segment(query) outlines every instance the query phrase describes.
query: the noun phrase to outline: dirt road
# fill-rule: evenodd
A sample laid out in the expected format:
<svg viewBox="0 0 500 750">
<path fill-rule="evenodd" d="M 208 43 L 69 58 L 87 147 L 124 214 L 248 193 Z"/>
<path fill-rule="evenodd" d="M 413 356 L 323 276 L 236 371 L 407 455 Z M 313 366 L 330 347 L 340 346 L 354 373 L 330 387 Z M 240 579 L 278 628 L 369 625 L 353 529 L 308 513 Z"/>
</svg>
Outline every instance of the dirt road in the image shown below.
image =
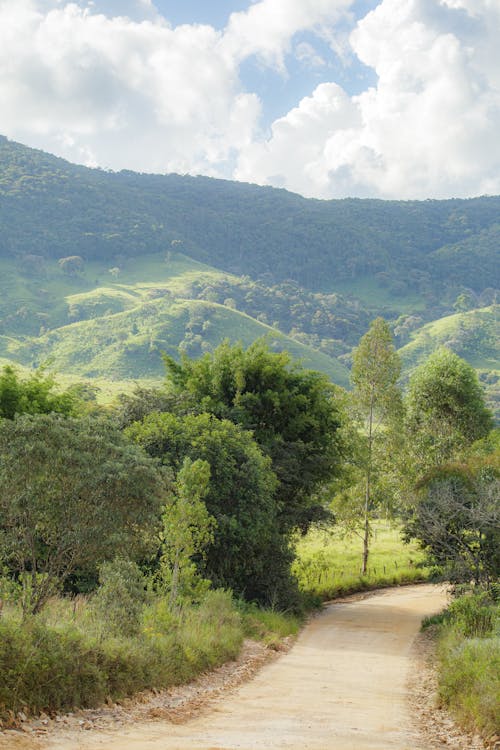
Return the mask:
<svg viewBox="0 0 500 750">
<path fill-rule="evenodd" d="M 421 585 L 381 591 L 347 602 L 331 604 L 307 626 L 290 652 L 263 668 L 256 677 L 210 707 L 202 714 L 184 724 L 174 724 L 166 722 L 135 724 L 107 732 L 83 732 L 48 736 L 40 746 L 47 750 L 221 750 L 270 750 L 277 748 L 298 750 L 429 750 L 414 729 L 406 692 L 411 648 L 422 618 L 443 608 L 446 598 L 443 587 Z"/>
</svg>

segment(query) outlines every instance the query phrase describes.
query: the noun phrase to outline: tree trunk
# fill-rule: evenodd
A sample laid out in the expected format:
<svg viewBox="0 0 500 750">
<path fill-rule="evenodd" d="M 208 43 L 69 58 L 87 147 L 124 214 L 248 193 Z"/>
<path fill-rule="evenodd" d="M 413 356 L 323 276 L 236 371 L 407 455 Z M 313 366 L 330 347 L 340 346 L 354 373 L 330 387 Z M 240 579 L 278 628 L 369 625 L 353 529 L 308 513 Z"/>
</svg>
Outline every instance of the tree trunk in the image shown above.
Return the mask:
<svg viewBox="0 0 500 750">
<path fill-rule="evenodd" d="M 366 472 L 364 523 L 363 554 L 362 574 L 365 575 L 367 571 L 369 552 L 370 522 L 371 486 L 372 458 L 373 434 L 374 395 L 372 392 L 369 414 L 368 437 L 368 458 Z"/>
</svg>

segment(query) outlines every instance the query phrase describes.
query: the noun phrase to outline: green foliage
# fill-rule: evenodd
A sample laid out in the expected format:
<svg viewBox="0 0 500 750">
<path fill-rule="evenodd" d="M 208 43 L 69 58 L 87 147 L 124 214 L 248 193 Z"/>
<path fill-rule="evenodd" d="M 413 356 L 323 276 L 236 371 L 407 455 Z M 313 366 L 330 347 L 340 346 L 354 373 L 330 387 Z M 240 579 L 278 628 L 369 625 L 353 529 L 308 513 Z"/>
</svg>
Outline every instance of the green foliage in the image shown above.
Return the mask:
<svg viewBox="0 0 500 750">
<path fill-rule="evenodd" d="M 205 548 L 214 542 L 215 519 L 209 514 L 203 499 L 209 491 L 210 466 L 206 461 L 198 459 L 193 462 L 190 458 L 185 457 L 177 474 L 172 496 L 167 503 L 162 517 L 163 527 L 161 537 L 162 542 L 160 564 L 158 572 L 158 579 L 161 589 L 167 589 L 169 600 L 169 605 L 172 610 L 187 598 L 197 600 L 207 589 L 210 582 L 202 579 L 197 573 L 193 556 L 204 556 Z"/>
<path fill-rule="evenodd" d="M 500 610 L 499 603 L 493 599 L 489 593 L 480 592 L 468 593 L 453 601 L 440 625 L 440 633 L 438 649 L 439 663 L 439 692 L 441 699 L 452 711 L 460 723 L 467 729 L 480 732 L 486 740 L 500 732 L 499 716 L 500 696 Z"/>
<path fill-rule="evenodd" d="M 402 423 L 401 394 L 396 384 L 401 370 L 400 359 L 395 350 L 388 324 L 381 318 L 376 318 L 354 351 L 351 377 L 353 385 L 352 404 L 361 432 L 351 441 L 352 451 L 351 461 L 357 469 L 352 476 L 353 486 L 347 488 L 347 496 L 354 491 L 354 496 L 363 497 L 362 508 L 358 515 L 359 523 L 363 523 L 363 572 L 366 573 L 368 565 L 371 517 L 383 500 L 384 489 L 387 493 L 388 485 L 383 481 L 388 470 L 388 449 L 392 438 Z M 348 513 L 348 519 L 352 524 L 352 513 Z M 343 510 L 341 503 L 338 510 Z"/>
<path fill-rule="evenodd" d="M 493 425 L 492 416 L 485 404 L 484 395 L 473 368 L 457 356 L 445 348 L 441 348 L 431 355 L 424 364 L 417 368 L 410 379 L 406 402 L 407 406 L 407 429 L 413 455 L 417 465 L 417 470 L 424 470 L 448 460 L 460 449 L 487 435 Z"/>
<path fill-rule="evenodd" d="M 471 458 L 464 464 L 445 464 L 433 470 L 418 484 L 418 497 L 406 526 L 406 535 L 420 540 L 422 547 L 428 551 L 433 561 L 442 566 L 450 579 L 457 582 L 473 580 L 486 583 L 496 580 L 500 574 L 500 507 L 498 502 L 500 485 L 499 461 L 500 455 L 498 450 L 487 456 Z"/>
<path fill-rule="evenodd" d="M 128 554 L 145 546 L 158 518 L 160 498 L 165 495 L 165 483 L 154 462 L 137 446 L 128 443 L 120 433 L 108 423 L 96 420 L 79 420 L 53 415 L 24 415 L 0 422 L 0 558 L 20 579 L 23 586 L 23 605 L 25 614 L 37 612 L 79 566 L 87 566 L 111 559 L 118 553 Z"/>
<path fill-rule="evenodd" d="M 468 593 L 452 601 L 446 612 L 447 620 L 451 626 L 466 638 L 480 638 L 492 635 L 500 624 L 500 610 L 488 591 L 480 591 L 476 593 Z"/>
<path fill-rule="evenodd" d="M 93 606 L 106 631 L 113 635 L 130 637 L 138 633 L 141 625 L 143 607 L 146 600 L 145 579 L 140 569 L 136 563 L 130 560 L 118 558 L 112 561 L 102 563 L 99 569 L 99 586 L 92 600 Z"/>
<path fill-rule="evenodd" d="M 206 549 L 205 559 L 197 559 L 198 571 L 216 585 L 231 588 L 239 594 L 265 601 L 269 594 L 269 583 L 282 574 L 280 567 L 283 557 L 276 531 L 278 510 L 274 496 L 276 481 L 269 459 L 264 456 L 250 434 L 228 420 L 221 420 L 209 414 L 191 415 L 180 417 L 166 413 L 153 413 L 128 428 L 127 434 L 146 449 L 151 456 L 158 458 L 175 472 L 180 471 L 186 457 L 195 462 L 199 460 L 207 463 L 211 469 L 208 491 L 204 498 L 208 512 L 215 519 L 214 540 Z"/>
<path fill-rule="evenodd" d="M 304 620 L 303 616 L 274 610 L 264 609 L 255 604 L 240 600 L 235 603 L 241 615 L 245 637 L 261 641 L 268 647 L 279 649 L 283 639 L 297 634 Z"/>
<path fill-rule="evenodd" d="M 115 700 L 147 688 L 166 688 L 189 681 L 202 672 L 237 656 L 243 639 L 241 619 L 226 592 L 209 592 L 199 607 L 188 608 L 166 622 L 150 616 L 155 604 L 149 605 L 149 618 L 142 632 L 133 637 L 93 637 L 85 617 L 82 622 L 59 618 L 57 626 L 47 624 L 38 618 L 33 618 L 21 625 L 14 618 L 0 618 L 0 663 L 2 670 L 0 685 L 0 718 L 7 721 L 18 711 L 35 712 L 69 710 L 75 707 L 90 707 L 103 703 L 108 697 Z"/>
<path fill-rule="evenodd" d="M 4 366 L 0 373 L 0 418 L 13 419 L 16 414 L 45 414 L 56 412 L 69 416 L 75 416 L 79 409 L 78 388 L 69 389 L 63 392 L 55 391 L 57 381 L 50 375 L 45 375 L 42 369 L 38 371 L 23 380 L 12 366 Z"/>
<path fill-rule="evenodd" d="M 285 535 L 297 527 L 304 529 L 322 512 L 312 495 L 326 481 L 332 478 L 339 470 L 342 447 L 338 432 L 341 419 L 338 393 L 323 375 L 300 368 L 285 352 L 278 354 L 270 352 L 265 342 L 259 341 L 245 349 L 240 345 L 232 346 L 226 341 L 213 352 L 195 361 L 183 356 L 180 365 L 168 356 L 165 360 L 175 392 L 181 394 L 186 392 L 194 397 L 200 408 L 221 419 L 228 419 L 253 433 L 255 439 L 263 451 L 271 458 L 273 470 L 279 481 L 277 498 L 280 509 L 280 529 Z"/>
</svg>

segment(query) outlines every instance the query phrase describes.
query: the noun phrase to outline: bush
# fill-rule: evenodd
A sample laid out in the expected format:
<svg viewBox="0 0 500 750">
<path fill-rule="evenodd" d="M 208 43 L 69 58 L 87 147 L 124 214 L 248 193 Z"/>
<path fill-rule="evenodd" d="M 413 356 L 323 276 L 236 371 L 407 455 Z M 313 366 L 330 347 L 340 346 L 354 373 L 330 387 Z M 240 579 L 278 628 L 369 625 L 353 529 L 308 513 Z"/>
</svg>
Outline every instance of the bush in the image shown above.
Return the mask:
<svg viewBox="0 0 500 750">
<path fill-rule="evenodd" d="M 100 638 L 90 636 L 73 625 L 62 621 L 56 627 L 48 624 L 41 618 L 33 618 L 21 625 L 12 619 L 0 619 L 0 718 L 4 720 L 21 710 L 27 713 L 47 712 L 95 706 L 109 698 L 116 699 L 149 688 L 164 688 L 191 680 L 198 674 L 237 656 L 243 640 L 241 617 L 233 607 L 230 593 L 213 590 L 198 607 L 185 608 L 178 616 L 163 617 L 161 604 L 149 605 L 143 631 L 132 637 L 104 635 Z M 154 616 L 156 611 L 161 615 L 157 620 Z"/>
<path fill-rule="evenodd" d="M 138 633 L 141 624 L 142 612 L 146 596 L 145 581 L 141 571 L 135 562 L 122 559 L 117 559 L 112 562 L 106 562 L 101 565 L 99 572 L 100 585 L 93 599 L 93 606 L 106 631 L 115 635 L 131 636 Z"/>
<path fill-rule="evenodd" d="M 498 607 L 495 606 L 488 592 L 485 591 L 475 595 L 471 594 L 462 596 L 451 603 L 448 609 L 448 613 L 451 625 L 461 633 L 465 638 L 484 637 L 492 634 L 495 622 L 498 617 Z"/>
<path fill-rule="evenodd" d="M 438 649 L 439 661 L 439 693 L 442 700 L 452 711 L 458 720 L 468 730 L 479 730 L 485 738 L 500 733 L 500 606 L 489 590 L 464 594 L 455 600 L 441 618 L 441 631 Z"/>
<path fill-rule="evenodd" d="M 500 732 L 499 708 L 500 704 L 500 637 L 495 637 L 460 640 L 454 633 L 443 640 L 440 646 L 441 666 L 439 694 L 441 698 L 453 711 L 462 725 L 469 730 L 479 730 L 486 738 Z"/>
</svg>

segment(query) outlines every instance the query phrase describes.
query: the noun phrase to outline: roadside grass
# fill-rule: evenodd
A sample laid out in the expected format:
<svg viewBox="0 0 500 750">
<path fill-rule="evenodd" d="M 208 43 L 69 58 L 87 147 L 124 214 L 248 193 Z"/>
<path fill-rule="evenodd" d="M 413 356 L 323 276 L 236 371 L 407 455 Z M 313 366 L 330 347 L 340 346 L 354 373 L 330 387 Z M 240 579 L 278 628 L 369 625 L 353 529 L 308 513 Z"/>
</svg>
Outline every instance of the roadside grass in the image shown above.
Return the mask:
<svg viewBox="0 0 500 750">
<path fill-rule="evenodd" d="M 297 615 L 262 608 L 253 603 L 248 603 L 242 600 L 237 600 L 236 605 L 242 617 L 243 630 L 245 637 L 262 642 L 266 647 L 278 650 L 284 638 L 297 635 L 304 622 L 304 617 Z"/>
<path fill-rule="evenodd" d="M 201 673 L 237 657 L 246 636 L 261 641 L 269 648 L 277 648 L 284 637 L 298 632 L 300 619 L 288 615 L 262 610 L 255 606 L 234 602 L 229 592 L 217 590 L 209 592 L 199 605 L 186 605 L 174 613 L 169 611 L 164 600 L 151 598 L 145 605 L 138 632 L 133 636 L 111 631 L 93 606 L 91 597 L 59 598 L 52 600 L 40 614 L 22 623 L 19 608 L 11 603 L 5 605 L 0 620 L 0 727 L 15 727 L 20 724 L 19 714 L 32 715 L 92 707 L 148 689 L 162 689 L 189 682 Z"/>
<path fill-rule="evenodd" d="M 324 600 L 359 591 L 427 580 L 431 570 L 424 565 L 424 554 L 415 543 L 405 544 L 401 538 L 400 528 L 386 521 L 380 520 L 374 523 L 367 575 L 362 575 L 362 539 L 354 534 L 347 534 L 336 526 L 329 530 L 314 529 L 297 541 L 297 558 L 292 569 L 299 582 L 300 589 L 304 592 L 319 597 Z"/>
<path fill-rule="evenodd" d="M 489 592 L 467 594 L 453 601 L 442 617 L 438 632 L 438 658 L 439 698 L 450 710 L 459 724 L 469 731 L 479 731 L 486 741 L 500 734 L 500 601 L 494 601 Z"/>
</svg>

